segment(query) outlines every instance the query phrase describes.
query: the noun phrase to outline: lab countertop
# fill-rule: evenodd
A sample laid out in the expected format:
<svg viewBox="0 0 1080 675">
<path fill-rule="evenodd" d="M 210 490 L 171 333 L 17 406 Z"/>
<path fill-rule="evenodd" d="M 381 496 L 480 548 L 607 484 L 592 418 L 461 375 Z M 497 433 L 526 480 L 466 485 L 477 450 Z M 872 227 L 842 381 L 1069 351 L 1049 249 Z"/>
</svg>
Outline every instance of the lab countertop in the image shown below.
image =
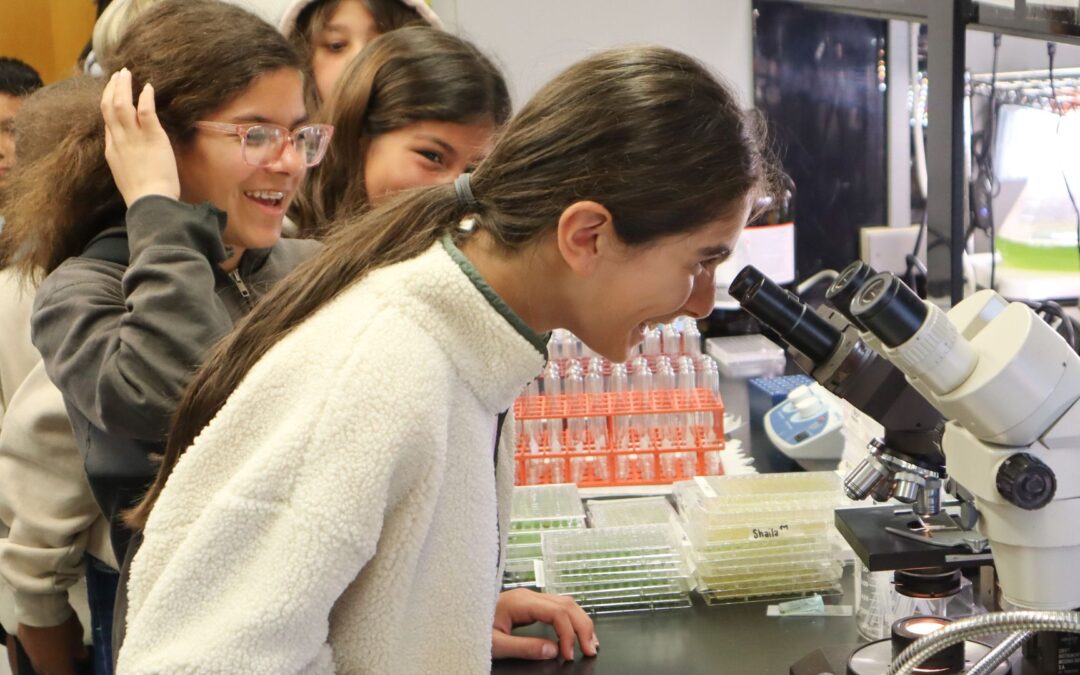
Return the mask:
<svg viewBox="0 0 1080 675">
<path fill-rule="evenodd" d="M 818 649 L 866 642 L 857 635 L 854 617 L 766 617 L 766 602 L 708 606 L 695 596 L 693 608 L 624 615 L 596 616 L 595 623 L 601 647 L 597 658 L 583 658 L 579 651 L 574 662 L 504 660 L 496 661 L 492 671 L 497 674 L 586 673 L 590 675 L 656 673 L 747 675 L 787 675 L 792 664 Z M 555 636 L 551 628 L 536 625 L 516 630 L 517 634 Z M 853 604 L 853 594 L 849 590 L 843 598 L 828 598 L 830 604 Z M 845 586 L 850 589 L 849 571 Z"/>
<path fill-rule="evenodd" d="M 505 660 L 494 661 L 493 674 L 555 674 L 626 675 L 659 673 L 745 675 L 788 675 L 791 665 L 819 648 L 854 646 L 866 642 L 858 636 L 854 617 L 766 617 L 767 602 L 708 606 L 693 593 L 693 608 L 620 615 L 603 615 L 594 618 L 601 649 L 596 658 L 584 658 L 579 651 L 574 662 Z M 757 470 L 763 473 L 801 470 L 795 463 L 771 447 L 760 430 L 751 431 L 751 424 L 745 424 L 734 433 L 754 459 Z M 726 408 L 745 421 L 749 419 L 745 379 L 721 382 Z M 828 598 L 827 604 L 854 604 L 850 566 L 844 577 L 845 596 Z M 554 631 L 547 626 L 534 625 L 515 630 L 516 634 L 554 637 Z"/>
</svg>

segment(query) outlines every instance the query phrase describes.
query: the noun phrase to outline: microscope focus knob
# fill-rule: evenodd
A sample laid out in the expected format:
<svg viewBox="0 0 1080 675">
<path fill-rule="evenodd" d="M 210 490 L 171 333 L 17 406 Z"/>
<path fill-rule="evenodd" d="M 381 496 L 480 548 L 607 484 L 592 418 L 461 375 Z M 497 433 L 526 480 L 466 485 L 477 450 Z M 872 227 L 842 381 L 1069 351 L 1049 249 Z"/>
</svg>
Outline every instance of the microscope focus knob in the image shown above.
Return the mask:
<svg viewBox="0 0 1080 675">
<path fill-rule="evenodd" d="M 996 484 L 998 491 L 1006 500 L 1025 510 L 1035 510 L 1043 508 L 1053 500 L 1056 492 L 1056 478 L 1051 468 L 1032 455 L 1024 453 L 1019 453 L 1011 456 L 1002 463 L 997 473 Z"/>
</svg>

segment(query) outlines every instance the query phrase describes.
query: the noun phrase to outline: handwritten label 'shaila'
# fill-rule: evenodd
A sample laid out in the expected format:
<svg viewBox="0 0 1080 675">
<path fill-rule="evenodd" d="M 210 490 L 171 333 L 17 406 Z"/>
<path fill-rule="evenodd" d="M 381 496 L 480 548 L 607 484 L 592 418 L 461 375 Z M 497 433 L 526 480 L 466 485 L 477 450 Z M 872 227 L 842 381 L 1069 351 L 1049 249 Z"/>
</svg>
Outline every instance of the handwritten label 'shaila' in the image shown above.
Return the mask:
<svg viewBox="0 0 1080 675">
<path fill-rule="evenodd" d="M 764 539 L 770 539 L 779 538 L 790 531 L 788 524 L 780 524 L 780 525 L 764 527 L 756 527 L 751 529 L 749 540 L 754 541 Z"/>
</svg>

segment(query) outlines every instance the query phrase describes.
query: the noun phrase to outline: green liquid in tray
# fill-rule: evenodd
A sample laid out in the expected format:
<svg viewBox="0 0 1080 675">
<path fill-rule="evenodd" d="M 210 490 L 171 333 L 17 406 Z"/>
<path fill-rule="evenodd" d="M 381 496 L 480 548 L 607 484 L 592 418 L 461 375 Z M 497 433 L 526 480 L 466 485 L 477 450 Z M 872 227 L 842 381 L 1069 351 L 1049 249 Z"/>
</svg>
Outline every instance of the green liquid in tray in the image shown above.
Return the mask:
<svg viewBox="0 0 1080 675">
<path fill-rule="evenodd" d="M 997 249 L 1001 254 L 1003 263 L 1011 267 L 1044 271 L 1080 272 L 1080 251 L 1074 246 L 1047 246 L 1035 245 L 999 237 L 996 243 Z"/>
</svg>

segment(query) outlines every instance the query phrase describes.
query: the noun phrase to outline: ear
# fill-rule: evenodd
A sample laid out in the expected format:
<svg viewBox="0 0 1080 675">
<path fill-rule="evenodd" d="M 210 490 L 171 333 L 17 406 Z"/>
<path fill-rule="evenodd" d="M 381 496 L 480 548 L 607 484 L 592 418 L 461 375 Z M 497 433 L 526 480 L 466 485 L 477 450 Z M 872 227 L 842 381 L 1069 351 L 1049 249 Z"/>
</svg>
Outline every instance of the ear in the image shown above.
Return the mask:
<svg viewBox="0 0 1080 675">
<path fill-rule="evenodd" d="M 612 215 L 603 205 L 593 201 L 580 201 L 572 204 L 563 211 L 558 222 L 556 235 L 559 252 L 571 271 L 580 276 L 588 276 L 596 269 L 601 253 L 605 250 L 608 238 L 614 233 Z"/>
</svg>

